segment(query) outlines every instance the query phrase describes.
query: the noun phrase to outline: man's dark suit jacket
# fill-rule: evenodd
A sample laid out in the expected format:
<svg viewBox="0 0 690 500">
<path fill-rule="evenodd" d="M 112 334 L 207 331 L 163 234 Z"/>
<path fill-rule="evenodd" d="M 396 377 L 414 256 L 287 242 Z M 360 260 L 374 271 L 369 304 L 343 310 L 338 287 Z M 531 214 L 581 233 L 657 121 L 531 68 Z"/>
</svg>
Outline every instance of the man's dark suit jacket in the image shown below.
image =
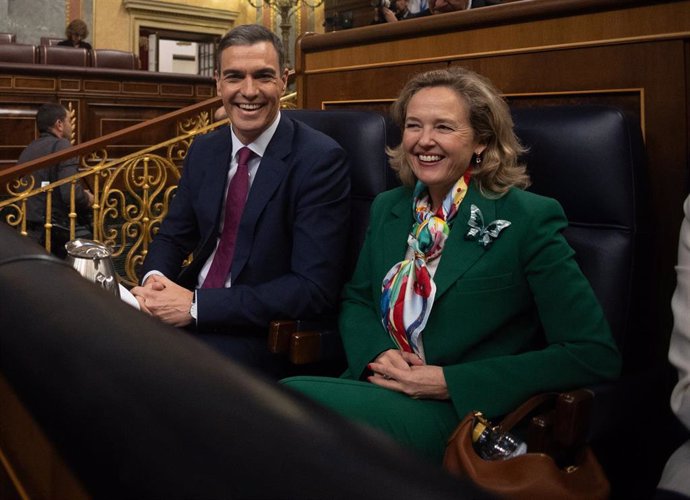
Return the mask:
<svg viewBox="0 0 690 500">
<path fill-rule="evenodd" d="M 198 319 L 196 328 L 200 331 L 232 332 L 239 326 L 244 331 L 266 327 L 273 318 L 308 318 L 334 312 L 339 296 L 349 222 L 349 172 L 344 151 L 334 140 L 282 114 L 279 125 L 265 152 L 250 190 L 241 220 L 231 272 L 232 284 L 230 288 L 197 290 Z M 191 290 L 196 286 L 199 271 L 214 248 L 218 234 L 219 218 L 226 188 L 232 145 L 230 127 L 224 127 L 207 135 L 197 137 L 188 152 L 179 186 L 168 213 L 151 245 L 142 268 L 142 275 L 155 269 Z M 193 251 L 193 263 L 180 272 L 183 260 Z"/>
<path fill-rule="evenodd" d="M 18 164 L 24 163 L 70 147 L 70 142 L 66 139 L 57 137 L 50 133 L 42 133 L 39 137 L 27 146 L 19 156 Z M 34 172 L 34 188 L 40 187 L 43 181 L 53 182 L 78 173 L 78 159 L 74 157 L 63 161 L 56 165 Z M 59 188 L 57 196 L 53 196 L 52 200 L 53 222 L 65 226 L 69 225 L 70 197 L 70 185 L 66 184 Z M 45 220 L 45 193 L 27 198 L 27 220 L 30 222 L 43 224 Z M 81 183 L 76 183 L 75 188 L 75 205 L 78 211 L 86 211 L 89 207 L 88 200 L 83 190 Z"/>
</svg>

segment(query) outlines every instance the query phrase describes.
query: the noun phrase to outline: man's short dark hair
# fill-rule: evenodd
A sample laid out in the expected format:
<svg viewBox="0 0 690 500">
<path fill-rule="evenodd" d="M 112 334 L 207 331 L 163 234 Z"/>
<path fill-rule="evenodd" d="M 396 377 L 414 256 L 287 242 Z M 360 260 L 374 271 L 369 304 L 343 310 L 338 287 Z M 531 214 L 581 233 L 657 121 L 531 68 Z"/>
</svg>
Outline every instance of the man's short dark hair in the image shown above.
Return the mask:
<svg viewBox="0 0 690 500">
<path fill-rule="evenodd" d="M 273 45 L 278 55 L 279 63 L 279 71 L 282 72 L 285 68 L 285 50 L 281 40 L 274 33 L 264 26 L 256 24 L 247 24 L 238 26 L 232 29 L 222 37 L 218 45 L 217 58 L 217 67 L 219 74 L 221 70 L 221 60 L 222 52 L 227 48 L 231 46 L 247 46 L 256 44 L 262 42 L 268 42 Z"/>
<path fill-rule="evenodd" d="M 46 103 L 39 108 L 36 115 L 37 127 L 40 133 L 45 133 L 49 132 L 49 129 L 53 127 L 58 120 L 65 119 L 67 115 L 67 111 L 62 105 L 54 103 Z"/>
</svg>

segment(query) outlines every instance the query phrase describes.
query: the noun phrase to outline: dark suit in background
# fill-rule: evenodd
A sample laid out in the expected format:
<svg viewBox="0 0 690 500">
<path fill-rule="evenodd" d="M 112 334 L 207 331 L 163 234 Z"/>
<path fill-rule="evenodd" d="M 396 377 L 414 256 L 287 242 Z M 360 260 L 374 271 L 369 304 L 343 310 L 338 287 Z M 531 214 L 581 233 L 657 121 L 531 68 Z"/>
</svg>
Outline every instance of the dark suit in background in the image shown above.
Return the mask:
<svg viewBox="0 0 690 500">
<path fill-rule="evenodd" d="M 232 287 L 197 290 L 198 314 L 197 330 L 206 341 L 240 361 L 246 361 L 246 343 L 254 344 L 252 356 L 259 356 L 258 349 L 268 352 L 265 345 L 268 322 L 280 318 L 307 318 L 333 313 L 337 304 L 341 282 L 349 220 L 349 175 L 344 152 L 332 139 L 283 115 L 262 159 L 248 196 L 238 231 L 237 244 L 231 269 Z M 214 248 L 218 235 L 219 217 L 224 198 L 232 145 L 229 126 L 194 140 L 186 158 L 183 174 L 169 212 L 150 248 L 141 275 L 156 269 L 190 290 L 196 286 L 200 269 Z M 182 262 L 193 251 L 193 263 L 181 271 Z"/>
<path fill-rule="evenodd" d="M 18 158 L 18 164 L 25 163 L 30 161 L 70 147 L 70 142 L 66 139 L 54 135 L 48 132 L 44 132 L 24 149 Z M 46 212 L 46 194 L 41 194 L 27 198 L 27 232 L 32 239 L 40 242 L 44 234 L 44 227 Z M 78 160 L 75 156 L 50 167 L 36 171 L 33 175 L 35 181 L 34 188 L 40 187 L 43 182 L 53 182 L 74 175 L 78 173 Z M 71 184 L 65 184 L 54 193 L 52 199 L 52 222 L 63 227 L 69 227 L 70 197 Z M 89 207 L 89 201 L 80 182 L 75 185 L 75 205 L 77 212 L 86 212 Z M 64 254 L 64 249 L 52 249 Z"/>
</svg>

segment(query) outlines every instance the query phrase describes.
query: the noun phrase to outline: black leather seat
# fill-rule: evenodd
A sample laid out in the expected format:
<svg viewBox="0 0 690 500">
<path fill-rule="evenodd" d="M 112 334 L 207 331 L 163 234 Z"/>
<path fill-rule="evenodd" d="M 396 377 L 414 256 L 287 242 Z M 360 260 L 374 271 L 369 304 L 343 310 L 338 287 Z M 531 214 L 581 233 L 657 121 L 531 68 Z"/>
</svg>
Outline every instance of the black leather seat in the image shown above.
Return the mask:
<svg viewBox="0 0 690 500">
<path fill-rule="evenodd" d="M 566 106 L 512 109 L 518 137 L 530 150 L 525 158 L 532 181 L 531 191 L 558 199 L 570 223 L 564 234 L 576 253 L 576 259 L 590 282 L 602 306 L 622 355 L 623 372 L 619 382 L 593 388 L 595 393 L 591 418 L 591 442 L 611 481 L 613 498 L 650 498 L 656 483 L 656 471 L 663 463 L 655 463 L 657 450 L 664 448 L 659 435 L 650 430 L 657 425 L 663 425 L 668 406 L 668 395 L 663 387 L 664 367 L 657 355 L 665 337 L 651 331 L 646 305 L 654 289 L 649 262 L 652 233 L 648 184 L 646 180 L 646 160 L 640 123 L 616 108 L 600 106 Z"/>
<path fill-rule="evenodd" d="M 368 223 L 370 206 L 376 195 L 397 183 L 393 172 L 389 169 L 385 148 L 390 142 L 390 132 L 383 116 L 370 112 L 348 111 L 283 110 L 286 115 L 303 122 L 335 139 L 347 152 L 351 171 L 351 224 L 349 232 L 348 262 L 344 271 L 346 278 L 351 275 L 363 242 Z M 272 324 L 269 334 L 269 349 L 275 353 L 287 352 L 294 363 L 304 365 L 317 359 L 342 360 L 342 347 L 337 336 L 331 335 L 334 322 L 326 326 L 310 323 L 287 321 L 277 321 Z M 331 366 L 329 372 L 337 372 L 342 366 Z"/>
<path fill-rule="evenodd" d="M 649 241 L 648 207 L 647 185 L 644 180 L 644 148 L 639 126 L 618 109 L 600 106 L 559 106 L 551 107 L 515 109 L 512 112 L 518 137 L 530 150 L 524 159 L 532 180 L 529 190 L 559 200 L 570 223 L 564 235 L 576 252 L 576 258 L 601 303 L 616 340 L 626 359 L 639 358 L 631 352 L 641 346 L 635 344 L 635 337 L 642 336 L 630 332 L 630 328 L 639 328 L 640 324 L 634 317 L 635 293 L 641 280 L 639 261 L 645 240 Z M 625 370 L 634 368 L 626 363 Z"/>
</svg>

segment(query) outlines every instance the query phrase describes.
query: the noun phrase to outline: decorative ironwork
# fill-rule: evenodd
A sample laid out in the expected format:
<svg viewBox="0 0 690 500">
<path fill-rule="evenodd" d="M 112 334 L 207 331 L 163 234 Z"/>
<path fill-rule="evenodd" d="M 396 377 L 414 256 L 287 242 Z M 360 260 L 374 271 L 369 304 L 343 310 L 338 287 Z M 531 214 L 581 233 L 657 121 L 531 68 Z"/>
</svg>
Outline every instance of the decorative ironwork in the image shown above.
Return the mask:
<svg viewBox="0 0 690 500">
<path fill-rule="evenodd" d="M 150 243 L 166 215 L 180 177 L 180 169 L 191 143 L 196 136 L 228 124 L 226 120 L 210 123 L 210 112 L 204 111 L 197 116 L 177 123 L 178 136 L 167 141 L 119 158 L 111 158 L 107 149 L 89 152 L 80 158 L 79 174 L 42 186 L 37 186 L 33 175 L 27 175 L 10 180 L 5 187 L 6 196 L 0 200 L 0 218 L 23 235 L 27 235 L 26 205 L 29 197 L 46 195 L 46 214 L 50 214 L 53 198 L 59 191 L 61 186 L 69 185 L 69 218 L 70 240 L 77 234 L 77 220 L 75 190 L 76 183 L 85 182 L 94 196 L 91 231 L 94 239 L 108 245 L 112 249 L 116 270 L 122 283 L 131 287 L 137 283 L 137 272 L 147 254 Z M 48 215 L 44 224 L 46 247 L 50 251 L 50 234 L 53 228 Z M 296 94 L 288 94 L 281 99 L 281 107 L 286 108 L 294 107 Z"/>
<path fill-rule="evenodd" d="M 110 246 L 120 279 L 123 284 L 131 286 L 137 283 L 137 270 L 146 255 L 149 245 L 161 222 L 166 215 L 180 177 L 180 166 L 194 138 L 228 122 L 210 123 L 209 112 L 202 112 L 198 116 L 178 123 L 179 136 L 121 158 L 110 159 L 107 149 L 90 152 L 80 159 L 80 173 L 44 186 L 36 186 L 33 175 L 29 175 L 11 180 L 5 187 L 8 196 L 0 201 L 0 216 L 8 225 L 15 227 L 23 235 L 27 235 L 26 204 L 28 198 L 46 194 L 46 214 L 50 214 L 53 197 L 62 185 L 70 185 L 69 196 L 70 239 L 76 237 L 77 215 L 75 205 L 75 187 L 77 182 L 85 182 L 94 194 L 92 235 L 94 239 Z M 49 215 L 44 223 L 46 248 L 50 252 L 50 235 L 52 227 Z"/>
<path fill-rule="evenodd" d="M 248 0 L 248 3 L 257 10 L 265 6 L 279 15 L 281 19 L 280 26 L 283 45 L 286 51 L 287 65 L 291 66 L 288 47 L 290 46 L 290 32 L 292 28 L 291 18 L 298 12 L 303 5 L 313 10 L 321 6 L 324 0 L 317 0 L 313 1 L 307 0 Z"/>
</svg>

